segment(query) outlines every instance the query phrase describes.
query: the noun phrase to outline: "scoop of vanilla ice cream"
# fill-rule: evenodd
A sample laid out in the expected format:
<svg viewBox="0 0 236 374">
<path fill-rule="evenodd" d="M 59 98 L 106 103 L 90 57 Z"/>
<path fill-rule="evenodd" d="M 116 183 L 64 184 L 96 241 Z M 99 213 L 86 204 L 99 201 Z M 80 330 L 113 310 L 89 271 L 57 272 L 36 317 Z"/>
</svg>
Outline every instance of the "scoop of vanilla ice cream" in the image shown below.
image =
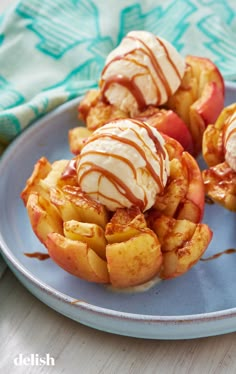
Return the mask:
<svg viewBox="0 0 236 374">
<path fill-rule="evenodd" d="M 120 119 L 108 123 L 94 132 L 86 143 L 81 152 L 77 165 L 78 182 L 82 190 L 92 198 L 106 206 L 109 210 L 113 211 L 119 208 L 137 206 L 143 211 L 152 207 L 158 193 L 162 192 L 166 184 L 169 173 L 169 158 L 164 146 L 164 139 L 156 129 L 140 121 L 129 119 Z"/>
<path fill-rule="evenodd" d="M 119 46 L 108 55 L 105 65 L 101 75 L 100 86 L 103 95 L 108 102 L 133 115 L 137 114 L 148 105 L 153 105 L 157 106 L 165 103 L 168 99 L 179 87 L 185 71 L 185 60 L 169 42 L 146 31 L 133 31 L 128 33 L 121 42 Z"/>
<path fill-rule="evenodd" d="M 225 151 L 225 159 L 228 164 L 231 168 L 233 170 L 236 172 L 236 112 L 234 112 L 234 114 L 230 117 L 225 133 L 224 141 Z"/>
</svg>

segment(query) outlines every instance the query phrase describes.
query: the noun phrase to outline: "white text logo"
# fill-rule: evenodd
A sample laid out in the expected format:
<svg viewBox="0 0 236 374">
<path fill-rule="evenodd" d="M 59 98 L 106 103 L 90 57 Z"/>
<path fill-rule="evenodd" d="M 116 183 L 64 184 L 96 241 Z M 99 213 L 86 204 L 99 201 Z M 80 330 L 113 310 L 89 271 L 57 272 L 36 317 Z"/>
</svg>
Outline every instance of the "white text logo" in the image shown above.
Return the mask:
<svg viewBox="0 0 236 374">
<path fill-rule="evenodd" d="M 42 356 L 36 353 L 36 354 L 23 355 L 21 352 L 19 355 L 14 358 L 14 365 L 19 366 L 54 366 L 55 364 L 55 359 L 48 353 L 44 356 Z"/>
</svg>

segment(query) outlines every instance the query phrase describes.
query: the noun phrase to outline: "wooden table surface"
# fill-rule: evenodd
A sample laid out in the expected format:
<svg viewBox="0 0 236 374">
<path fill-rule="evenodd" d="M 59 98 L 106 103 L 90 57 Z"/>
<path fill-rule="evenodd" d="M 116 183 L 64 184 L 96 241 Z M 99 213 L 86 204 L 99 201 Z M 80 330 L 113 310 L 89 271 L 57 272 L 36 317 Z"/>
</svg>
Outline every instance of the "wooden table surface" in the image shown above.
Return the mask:
<svg viewBox="0 0 236 374">
<path fill-rule="evenodd" d="M 8 269 L 0 280 L 0 373 L 12 374 L 17 373 L 31 374 L 38 373 L 47 373 L 110 374 L 114 373 L 131 374 L 155 373 L 181 374 L 185 373 L 198 374 L 236 373 L 236 333 L 213 337 L 199 339 L 176 341 L 149 340 L 124 337 L 110 334 L 89 328 L 67 318 L 52 310 L 34 297 L 22 286 L 9 269 Z M 19 365 L 19 357 L 34 355 L 34 361 L 39 357 L 46 357 L 46 353 L 55 361 L 48 361 L 50 365 L 41 366 L 27 362 L 23 365 Z M 10 0 L 0 0 L 0 13 L 14 1 Z"/>
<path fill-rule="evenodd" d="M 22 373 L 26 374 L 41 373 L 115 374 L 135 374 L 142 373 L 178 374 L 189 373 L 193 374 L 220 373 L 218 374 L 236 373 L 236 333 L 213 337 L 189 340 L 173 341 L 139 339 L 119 336 L 95 330 L 73 321 L 52 310 L 34 297 L 20 284 L 11 271 L 7 270 L 0 282 L 0 373 Z M 31 354 L 37 354 L 44 357 L 48 354 L 55 359 L 55 365 L 43 366 L 16 366 L 13 359 L 21 354 L 27 357 Z"/>
</svg>

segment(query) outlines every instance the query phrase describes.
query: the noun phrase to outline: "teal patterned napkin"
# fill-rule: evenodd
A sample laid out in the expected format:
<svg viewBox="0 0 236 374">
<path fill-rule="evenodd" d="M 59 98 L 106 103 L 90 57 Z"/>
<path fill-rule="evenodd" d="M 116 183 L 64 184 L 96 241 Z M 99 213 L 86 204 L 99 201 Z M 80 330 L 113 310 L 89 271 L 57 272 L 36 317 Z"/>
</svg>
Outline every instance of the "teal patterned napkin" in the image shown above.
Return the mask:
<svg viewBox="0 0 236 374">
<path fill-rule="evenodd" d="M 96 87 L 100 73 L 107 55 L 121 40 L 129 30 L 145 29 L 165 38 L 171 42 L 183 55 L 192 54 L 211 58 L 217 65 L 227 80 L 236 80 L 236 5 L 235 0 L 171 0 L 167 1 L 157 0 L 136 1 L 128 0 L 93 0 L 20 0 L 14 6 L 6 11 L 0 18 L 0 150 L 4 148 L 7 144 L 25 128 L 42 116 L 63 103 L 85 93 L 89 89 Z"/>
</svg>

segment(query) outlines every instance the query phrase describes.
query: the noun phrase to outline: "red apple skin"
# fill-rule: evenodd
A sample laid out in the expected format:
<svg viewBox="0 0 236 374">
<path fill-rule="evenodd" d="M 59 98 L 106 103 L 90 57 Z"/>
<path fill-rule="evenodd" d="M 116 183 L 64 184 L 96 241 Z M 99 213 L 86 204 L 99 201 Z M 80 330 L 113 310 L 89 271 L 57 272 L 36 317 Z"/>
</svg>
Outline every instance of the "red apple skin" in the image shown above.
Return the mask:
<svg viewBox="0 0 236 374">
<path fill-rule="evenodd" d="M 178 166 L 179 173 L 176 173 L 172 162 L 172 173 L 170 176 L 163 194 L 158 195 L 153 208 L 162 213 L 177 219 L 185 219 L 195 223 L 201 222 L 204 213 L 205 201 L 205 190 L 201 171 L 197 162 L 191 154 L 185 151 L 181 145 L 174 139 L 164 134 L 162 134 L 165 141 L 165 145 L 170 161 L 177 159 L 182 165 L 182 171 Z M 173 212 L 169 209 L 167 199 L 172 200 L 172 205 L 176 204 L 176 201 L 179 199 Z M 176 185 L 182 188 L 183 189 L 176 189 Z"/>
<path fill-rule="evenodd" d="M 56 232 L 53 232 L 48 234 L 45 245 L 52 260 L 59 266 L 67 272 L 75 276 L 86 280 L 90 282 L 103 283 L 109 283 L 109 277 L 107 269 L 107 265 L 105 261 L 100 258 L 86 243 L 75 240 L 68 239 Z"/>
<path fill-rule="evenodd" d="M 194 152 L 193 151 L 193 144 L 192 137 L 188 128 L 186 125 L 178 115 L 171 110 L 168 110 L 163 118 L 163 122 L 161 122 L 156 126 L 155 127 L 161 132 L 176 140 L 182 145 L 184 149 L 190 153 Z"/>
<path fill-rule="evenodd" d="M 187 152 L 183 152 L 182 157 L 182 161 L 186 166 L 188 173 L 188 179 L 189 183 L 188 186 L 188 190 L 185 197 L 187 205 L 193 206 L 192 213 L 192 217 L 185 217 L 193 222 L 197 223 L 201 222 L 204 213 L 205 201 L 205 193 L 204 184 L 201 172 L 196 160 Z M 186 205 L 186 211 L 189 210 Z M 180 219 L 180 211 L 178 217 Z"/>
<path fill-rule="evenodd" d="M 191 134 L 193 141 L 194 150 L 188 152 L 196 157 L 201 151 L 203 133 L 208 125 L 214 123 L 224 107 L 225 89 L 224 80 L 218 68 L 213 62 L 206 58 L 189 55 L 185 58 L 186 64 L 186 70 L 180 86 L 176 92 L 169 99 L 166 105 L 166 108 L 171 109 L 178 115 L 187 126 Z"/>
<path fill-rule="evenodd" d="M 207 85 L 204 90 L 202 96 L 193 106 L 202 118 L 206 126 L 215 122 L 217 119 L 221 111 L 224 106 L 224 96 L 221 89 L 219 87 L 216 83 L 217 82 L 211 82 L 213 83 Z"/>
<path fill-rule="evenodd" d="M 209 59 L 205 57 L 201 57 L 192 55 L 187 55 L 186 58 L 186 63 L 190 65 L 196 72 L 196 75 L 204 75 L 204 76 L 199 84 L 201 86 L 201 81 L 203 85 L 204 85 L 208 82 L 215 82 L 219 88 L 224 97 L 225 93 L 225 88 L 224 79 L 220 71 L 216 65 Z M 200 92 L 204 89 L 204 86 L 199 88 L 202 90 Z"/>
<path fill-rule="evenodd" d="M 223 108 L 224 108 L 225 90 L 225 86 L 223 77 L 216 65 L 210 59 L 190 55 L 186 57 L 186 62 L 192 69 L 192 75 L 198 79 L 198 94 L 195 100 L 189 108 L 189 114 L 190 122 L 188 125 L 194 140 L 195 150 L 194 154 L 195 156 L 201 152 L 203 134 L 206 128 L 210 124 L 215 123 Z M 199 129 L 199 133 L 195 130 L 197 126 Z"/>
<path fill-rule="evenodd" d="M 162 133 L 178 141 L 183 147 L 187 151 L 192 154 L 193 150 L 193 142 L 191 134 L 187 126 L 181 118 L 172 110 L 161 109 L 152 107 L 149 107 L 148 109 L 137 116 L 136 118 L 147 123 L 155 128 Z"/>
</svg>

